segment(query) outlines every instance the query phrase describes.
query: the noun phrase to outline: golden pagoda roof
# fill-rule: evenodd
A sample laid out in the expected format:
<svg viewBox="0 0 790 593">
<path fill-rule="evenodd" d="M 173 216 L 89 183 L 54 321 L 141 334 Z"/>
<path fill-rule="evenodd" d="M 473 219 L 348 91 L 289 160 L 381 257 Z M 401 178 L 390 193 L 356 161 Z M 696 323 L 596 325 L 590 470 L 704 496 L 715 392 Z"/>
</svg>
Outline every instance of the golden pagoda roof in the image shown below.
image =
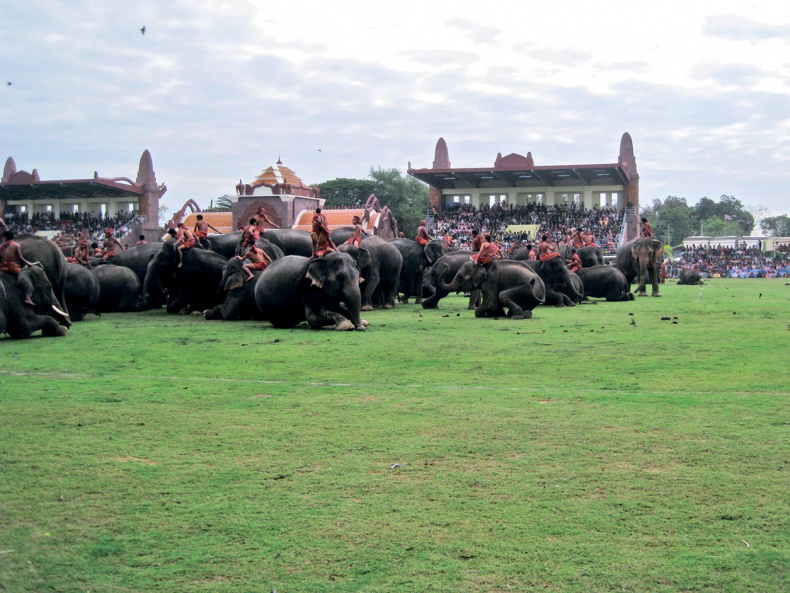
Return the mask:
<svg viewBox="0 0 790 593">
<path fill-rule="evenodd" d="M 309 188 L 297 174 L 291 169 L 278 160 L 278 162 L 266 168 L 255 179 L 250 185 L 253 188 L 264 186 L 271 187 L 286 185 L 287 184 L 293 187 Z"/>
</svg>

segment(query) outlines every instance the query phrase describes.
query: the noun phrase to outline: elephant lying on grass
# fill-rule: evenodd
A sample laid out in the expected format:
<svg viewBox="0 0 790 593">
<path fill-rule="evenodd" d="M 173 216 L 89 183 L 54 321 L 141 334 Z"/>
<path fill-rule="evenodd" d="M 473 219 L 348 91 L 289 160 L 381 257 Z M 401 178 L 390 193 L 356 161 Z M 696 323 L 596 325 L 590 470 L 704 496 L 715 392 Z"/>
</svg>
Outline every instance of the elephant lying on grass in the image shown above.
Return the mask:
<svg viewBox="0 0 790 593">
<path fill-rule="evenodd" d="M 348 254 L 332 252 L 321 258 L 310 258 L 293 255 L 276 260 L 263 271 L 255 284 L 255 299 L 263 318 L 276 327 L 290 327 L 305 321 L 311 329 L 319 329 L 326 326 L 334 326 L 336 330 L 365 330 L 365 324 L 360 317 L 361 299 L 359 284 L 359 273 L 352 258 Z"/>
<path fill-rule="evenodd" d="M 71 324 L 67 314 L 63 310 L 55 294 L 46 273 L 38 265 L 22 269 L 18 277 L 0 271 L 0 334 L 6 333 L 13 338 L 29 338 L 32 333 L 41 330 L 43 336 L 64 336 Z M 32 287 L 31 297 L 36 306 L 25 304 L 25 284 L 28 290 Z"/>
<path fill-rule="evenodd" d="M 505 315 L 504 307 L 508 309 L 508 316 L 517 319 L 532 318 L 532 309 L 544 302 L 546 294 L 545 285 L 538 275 L 521 261 L 495 260 L 485 266 L 480 266 L 470 260 L 462 264 L 449 284 L 445 283 L 441 275 L 438 280 L 438 288 L 447 292 L 469 292 L 480 288 L 482 295 L 482 302 L 475 310 L 475 317 L 497 317 Z M 444 274 L 451 269 L 448 264 L 443 264 Z"/>
</svg>

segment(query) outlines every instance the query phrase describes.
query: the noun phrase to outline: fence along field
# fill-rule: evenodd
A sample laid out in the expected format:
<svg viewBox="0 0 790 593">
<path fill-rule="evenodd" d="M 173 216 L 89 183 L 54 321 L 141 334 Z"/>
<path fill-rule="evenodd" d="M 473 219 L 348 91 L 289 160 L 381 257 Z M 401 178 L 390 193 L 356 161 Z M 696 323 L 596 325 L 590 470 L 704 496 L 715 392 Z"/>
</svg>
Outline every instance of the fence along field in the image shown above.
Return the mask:
<svg viewBox="0 0 790 593">
<path fill-rule="evenodd" d="M 780 280 L 714 280 L 701 287 L 665 285 L 662 297 L 561 309 L 537 308 L 531 321 L 475 319 L 461 296 L 446 298 L 434 312 L 411 305 L 365 314 L 371 325 L 367 332 L 277 330 L 258 322 L 214 322 L 156 312 L 88 317 L 59 339 L 0 340 L 0 543 L 0 589 L 11 591 L 527 591 L 785 591 L 788 587 L 787 425 L 790 287 Z"/>
</svg>

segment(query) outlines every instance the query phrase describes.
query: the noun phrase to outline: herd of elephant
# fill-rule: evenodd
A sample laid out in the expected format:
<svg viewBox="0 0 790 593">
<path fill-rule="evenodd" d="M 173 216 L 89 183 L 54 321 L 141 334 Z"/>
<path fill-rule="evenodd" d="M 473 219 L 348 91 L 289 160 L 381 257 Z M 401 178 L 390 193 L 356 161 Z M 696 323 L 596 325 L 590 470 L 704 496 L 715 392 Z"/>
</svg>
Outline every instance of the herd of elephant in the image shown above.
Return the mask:
<svg viewBox="0 0 790 593">
<path fill-rule="evenodd" d="M 578 250 L 584 268 L 573 274 L 566 266 L 564 254 L 544 261 L 529 261 L 525 250 L 516 250 L 509 259 L 495 260 L 485 267 L 474 264 L 470 251 L 445 249 L 438 240 L 424 246 L 405 238 L 388 242 L 376 236 L 365 237 L 357 247 L 346 242 L 353 227 L 343 227 L 332 232 L 339 251 L 313 259 L 310 233 L 289 229 L 266 230 L 256 244 L 274 261 L 248 281 L 239 253 L 240 233 L 211 236 L 209 249 L 192 248 L 184 252 L 181 266 L 173 241 L 146 243 L 119 253 L 106 264 L 97 259 L 90 268 L 67 262 L 54 242 L 31 235 L 17 236 L 25 259 L 39 263 L 21 272 L 34 287 L 35 308 L 25 304 L 21 283 L 8 274 L 0 273 L 0 332 L 17 339 L 39 330 L 46 336 L 64 335 L 72 322 L 80 321 L 89 313 L 137 311 L 165 306 L 169 313 L 202 314 L 207 320 L 261 319 L 277 327 L 291 327 L 305 321 L 312 330 L 330 326 L 340 330 L 364 330 L 367 324 L 361 317 L 362 312 L 378 307 L 388 309 L 413 298 L 425 309 L 436 309 L 440 300 L 452 292 L 470 293 L 470 306 L 478 317 L 530 318 L 537 305 L 572 306 L 590 297 L 616 301 L 634 300 L 629 286 L 637 280 L 639 294 L 645 296 L 646 282 L 652 282 L 652 296 L 659 296 L 658 267 L 664 244 L 652 239 L 637 239 L 618 249 L 615 266 L 605 265 L 599 247 L 588 247 Z"/>
</svg>

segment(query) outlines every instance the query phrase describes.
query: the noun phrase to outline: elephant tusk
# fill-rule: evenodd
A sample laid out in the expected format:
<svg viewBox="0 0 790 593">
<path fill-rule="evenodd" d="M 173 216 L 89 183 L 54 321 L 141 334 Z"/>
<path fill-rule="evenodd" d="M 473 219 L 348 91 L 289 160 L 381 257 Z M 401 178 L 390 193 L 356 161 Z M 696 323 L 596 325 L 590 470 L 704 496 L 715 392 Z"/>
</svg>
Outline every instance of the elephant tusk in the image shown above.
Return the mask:
<svg viewBox="0 0 790 593">
<path fill-rule="evenodd" d="M 62 316 L 67 317 L 65 318 L 70 318 L 69 314 L 64 312 L 54 305 L 52 305 L 52 309 L 57 313 Z"/>
</svg>

